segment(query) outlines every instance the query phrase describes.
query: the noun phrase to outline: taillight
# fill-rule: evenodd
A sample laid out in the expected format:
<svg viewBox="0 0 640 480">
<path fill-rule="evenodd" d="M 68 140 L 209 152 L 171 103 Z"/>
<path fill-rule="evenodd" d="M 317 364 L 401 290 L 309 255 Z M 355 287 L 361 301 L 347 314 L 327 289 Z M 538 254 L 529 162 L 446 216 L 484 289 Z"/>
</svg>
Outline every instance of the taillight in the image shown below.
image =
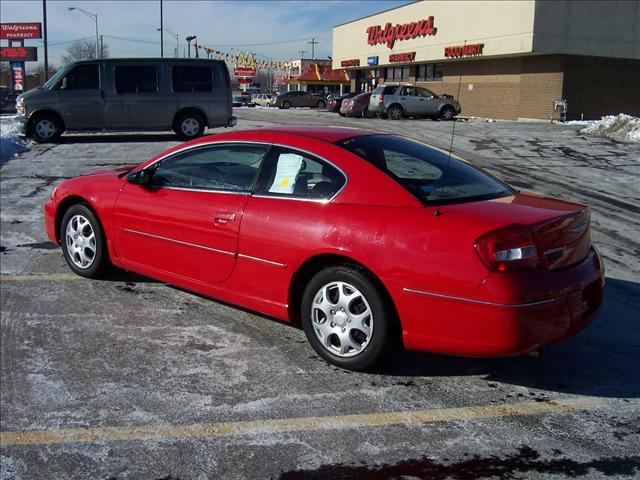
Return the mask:
<svg viewBox="0 0 640 480">
<path fill-rule="evenodd" d="M 384 99 L 384 94 L 380 94 L 378 99 L 379 103 L 383 103 Z"/>
<path fill-rule="evenodd" d="M 476 240 L 474 247 L 476 254 L 482 262 L 489 270 L 497 272 L 510 272 L 536 268 L 542 265 L 531 229 L 523 225 L 515 224 L 488 233 L 483 235 Z"/>
</svg>

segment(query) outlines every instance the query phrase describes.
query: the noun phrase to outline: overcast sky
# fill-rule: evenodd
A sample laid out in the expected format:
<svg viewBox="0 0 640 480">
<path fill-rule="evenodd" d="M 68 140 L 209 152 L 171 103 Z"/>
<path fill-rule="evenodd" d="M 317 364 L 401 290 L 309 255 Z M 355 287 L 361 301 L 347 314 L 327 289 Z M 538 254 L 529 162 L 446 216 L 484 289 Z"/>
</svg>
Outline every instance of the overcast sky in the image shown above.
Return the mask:
<svg viewBox="0 0 640 480">
<path fill-rule="evenodd" d="M 410 2 L 406 0 L 325 1 L 189 1 L 163 0 L 164 27 L 180 36 L 180 55 L 186 46 L 185 36 L 197 35 L 199 44 L 226 52 L 249 51 L 256 52 L 258 59 L 267 58 L 282 60 L 300 57 L 299 50 L 306 50 L 306 57 L 311 57 L 311 45 L 306 43 L 314 36 L 319 43 L 315 47 L 316 59 L 331 56 L 331 38 L 333 26 Z M 95 39 L 95 22 L 78 11 L 68 11 L 68 7 L 75 6 L 97 14 L 99 33 L 103 35 L 112 57 L 135 56 L 160 56 L 160 37 L 156 30 L 160 23 L 159 0 L 126 1 L 47 0 L 49 55 L 50 63 L 59 64 L 61 55 L 73 40 L 81 38 Z M 0 5 L 0 17 L 3 22 L 42 22 L 42 0 L 1 0 Z M 173 55 L 177 42 L 168 34 L 164 34 L 165 55 Z M 41 46 L 40 40 L 26 40 L 26 45 Z M 42 60 L 43 50 L 39 49 L 38 58 Z M 259 45 L 272 42 L 284 42 L 271 45 Z M 8 45 L 4 39 L 1 45 Z"/>
</svg>

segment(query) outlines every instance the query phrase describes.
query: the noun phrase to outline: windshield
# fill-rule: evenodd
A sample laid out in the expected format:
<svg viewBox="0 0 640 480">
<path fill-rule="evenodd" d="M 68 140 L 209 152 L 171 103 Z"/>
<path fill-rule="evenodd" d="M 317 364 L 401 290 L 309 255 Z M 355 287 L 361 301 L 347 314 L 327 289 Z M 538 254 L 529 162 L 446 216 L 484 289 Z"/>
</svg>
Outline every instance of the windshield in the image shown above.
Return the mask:
<svg viewBox="0 0 640 480">
<path fill-rule="evenodd" d="M 63 67 L 56 72 L 49 80 L 42 85 L 43 90 L 49 90 L 55 86 L 58 82 L 65 74 L 69 69 L 67 64 L 67 66 Z"/>
<path fill-rule="evenodd" d="M 426 205 L 437 205 L 484 200 L 510 196 L 515 193 L 510 187 L 477 168 L 461 160 L 451 157 L 446 153 L 423 144 L 400 137 L 389 135 L 367 135 L 335 142 L 337 145 L 355 154 L 373 164 L 393 178 L 417 198 Z"/>
</svg>

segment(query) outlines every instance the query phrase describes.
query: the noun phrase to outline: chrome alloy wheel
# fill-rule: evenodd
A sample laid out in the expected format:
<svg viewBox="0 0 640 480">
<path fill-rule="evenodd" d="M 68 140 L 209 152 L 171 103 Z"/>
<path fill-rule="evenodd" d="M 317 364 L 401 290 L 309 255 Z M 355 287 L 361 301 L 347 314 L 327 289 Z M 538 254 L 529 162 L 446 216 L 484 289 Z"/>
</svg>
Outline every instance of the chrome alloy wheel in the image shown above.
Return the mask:
<svg viewBox="0 0 640 480">
<path fill-rule="evenodd" d="M 373 331 L 373 314 L 370 306 L 363 294 L 351 284 L 339 281 L 335 281 L 327 284 L 320 288 L 316 294 L 312 303 L 311 314 L 313 331 L 324 347 L 331 353 L 340 357 L 352 357 L 362 352 L 370 342 Z"/>
<path fill-rule="evenodd" d="M 45 119 L 37 121 L 35 127 L 35 131 L 39 137 L 45 140 L 52 138 L 55 134 L 56 128 L 54 124 L 51 120 Z"/>
<path fill-rule="evenodd" d="M 68 253 L 71 260 L 78 268 L 85 269 L 89 268 L 95 260 L 97 251 L 95 233 L 88 219 L 81 215 L 75 215 L 68 221 L 65 232 L 65 240 Z"/>
<path fill-rule="evenodd" d="M 197 135 L 200 127 L 199 123 L 196 119 L 189 117 L 184 120 L 181 124 L 181 130 L 184 135 L 190 137 Z"/>
</svg>

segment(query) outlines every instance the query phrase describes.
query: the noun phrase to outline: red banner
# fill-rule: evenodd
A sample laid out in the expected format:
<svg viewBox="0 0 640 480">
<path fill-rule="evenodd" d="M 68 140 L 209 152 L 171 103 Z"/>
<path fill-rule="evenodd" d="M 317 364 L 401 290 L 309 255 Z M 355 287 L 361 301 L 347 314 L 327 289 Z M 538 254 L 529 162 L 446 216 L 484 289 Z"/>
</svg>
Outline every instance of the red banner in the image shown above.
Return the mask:
<svg viewBox="0 0 640 480">
<path fill-rule="evenodd" d="M 0 47 L 0 58 L 3 61 L 37 61 L 37 47 Z"/>
<path fill-rule="evenodd" d="M 351 60 L 347 60 L 341 61 L 341 67 L 355 67 L 360 65 L 360 60 L 358 59 L 349 59 Z"/>
<path fill-rule="evenodd" d="M 389 62 L 392 63 L 408 62 L 412 62 L 415 60 L 416 52 L 408 52 L 410 53 L 390 54 L 389 57 Z"/>
<path fill-rule="evenodd" d="M 444 56 L 447 58 L 454 58 L 470 56 L 477 56 L 482 55 L 482 52 L 484 44 L 469 44 L 469 45 L 446 47 L 444 50 Z"/>
<path fill-rule="evenodd" d="M 239 77 L 252 77 L 256 75 L 256 69 L 251 67 L 238 67 L 234 68 L 234 76 Z"/>
<path fill-rule="evenodd" d="M 38 39 L 42 38 L 41 23 L 0 23 L 0 39 Z"/>
</svg>

